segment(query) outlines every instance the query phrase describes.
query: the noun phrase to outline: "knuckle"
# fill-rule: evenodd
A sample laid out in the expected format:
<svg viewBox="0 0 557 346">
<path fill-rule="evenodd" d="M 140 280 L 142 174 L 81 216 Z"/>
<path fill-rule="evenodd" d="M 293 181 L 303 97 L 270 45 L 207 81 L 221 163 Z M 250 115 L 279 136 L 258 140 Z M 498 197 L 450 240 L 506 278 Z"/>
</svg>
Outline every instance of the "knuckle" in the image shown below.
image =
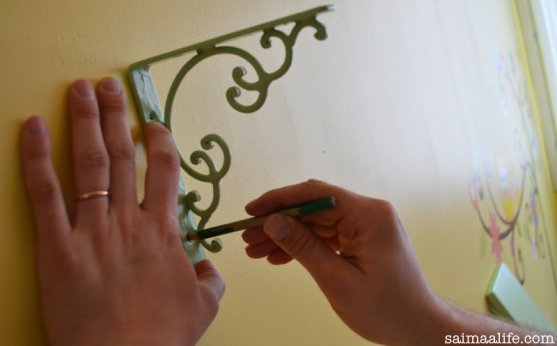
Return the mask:
<svg viewBox="0 0 557 346">
<path fill-rule="evenodd" d="M 331 185 L 324 181 L 312 178 L 313 179 L 309 179 L 303 183 L 309 191 L 313 191 L 321 193 L 325 193 L 326 191 L 339 190 L 337 187 Z"/>
<path fill-rule="evenodd" d="M 119 137 L 112 140 L 107 143 L 107 148 L 110 157 L 115 159 L 120 160 L 130 161 L 135 159 L 135 149 L 133 146 L 126 138 Z"/>
<path fill-rule="evenodd" d="M 374 219 L 377 220 L 377 226 L 381 228 L 385 232 L 379 232 L 386 239 L 394 240 L 400 238 L 392 236 L 398 235 L 405 234 L 405 229 L 401 222 L 397 212 L 394 206 L 389 201 L 383 200 L 370 200 L 370 204 Z"/>
<path fill-rule="evenodd" d="M 178 234 L 178 223 L 177 216 L 173 214 L 169 213 L 158 217 L 158 221 L 157 222 L 159 230 L 163 232 L 168 232 L 172 234 Z"/>
<path fill-rule="evenodd" d="M 162 149 L 158 149 L 152 153 L 152 159 L 154 164 L 162 167 L 169 170 L 176 171 L 179 169 L 180 162 L 178 156 L 176 152 L 172 150 Z"/>
<path fill-rule="evenodd" d="M 311 178 L 306 181 L 307 184 L 312 185 L 322 185 L 325 183 L 322 181 L 317 179 Z"/>
<path fill-rule="evenodd" d="M 42 267 L 38 274 L 40 280 L 50 280 L 54 279 L 61 284 L 52 288 L 41 287 L 41 290 L 45 289 L 54 290 L 61 286 L 65 281 L 84 280 L 84 271 L 81 265 L 79 255 L 68 242 L 63 241 L 53 244 L 49 242 L 48 247 L 43 244 L 38 244 L 37 251 L 38 252 L 37 257 L 39 258 Z"/>
<path fill-rule="evenodd" d="M 123 241 L 127 243 L 133 241 L 133 237 L 136 232 L 134 231 L 139 228 L 139 224 L 137 220 L 139 219 L 133 208 L 123 207 L 118 214 L 118 223 L 122 237 Z"/>
<path fill-rule="evenodd" d="M 74 107 L 76 108 L 74 110 L 76 116 L 80 118 L 88 119 L 97 118 L 99 114 L 97 106 L 95 105 L 91 102 L 84 102 Z"/>
<path fill-rule="evenodd" d="M 32 159 L 37 159 L 46 158 L 49 156 L 50 150 L 50 146 L 48 145 L 43 144 L 41 145 L 25 145 L 24 148 L 23 154 L 25 158 Z"/>
<path fill-rule="evenodd" d="M 289 243 L 289 251 L 293 257 L 298 258 L 309 252 L 311 248 L 312 244 L 311 240 L 312 240 L 309 236 L 305 235 L 299 234 L 290 239 Z"/>
<path fill-rule="evenodd" d="M 386 200 L 374 200 L 373 203 L 374 203 L 374 207 L 380 214 L 391 218 L 396 216 L 397 215 L 396 210 L 392 204 L 392 203 Z"/>
<path fill-rule="evenodd" d="M 154 136 L 170 136 L 170 132 L 164 125 L 160 124 L 156 125 L 157 124 L 149 124 L 151 125 L 147 127 L 149 133 Z"/>
<path fill-rule="evenodd" d="M 178 224 L 177 220 L 175 216 L 168 216 L 162 219 L 160 223 L 161 227 L 161 229 L 172 234 L 177 234 L 178 232 Z"/>
<path fill-rule="evenodd" d="M 58 190 L 58 185 L 54 181 L 50 180 L 43 180 L 38 183 L 30 189 L 31 198 L 35 201 L 41 203 L 49 203 L 53 201 L 57 198 Z"/>
<path fill-rule="evenodd" d="M 102 103 L 101 105 L 101 109 L 103 113 L 112 114 L 126 114 L 127 110 L 125 102 L 121 98 L 117 96 L 118 97 L 108 97 L 104 98 Z"/>
<path fill-rule="evenodd" d="M 88 169 L 92 169 L 107 168 L 109 165 L 109 160 L 105 151 L 100 148 L 89 148 L 80 153 L 77 158 L 78 165 L 83 168 Z"/>
<path fill-rule="evenodd" d="M 158 229 L 162 240 L 167 246 L 171 247 L 179 243 L 180 243 L 179 229 L 177 217 L 171 214 L 162 216 L 158 218 Z"/>
<path fill-rule="evenodd" d="M 316 190 L 320 190 L 324 188 L 325 184 L 323 181 L 315 179 L 311 178 L 313 179 L 309 179 L 304 183 L 309 189 Z"/>
<path fill-rule="evenodd" d="M 376 219 L 381 220 L 385 222 L 395 219 L 397 215 L 396 209 L 394 207 L 389 201 L 380 199 L 376 199 L 367 197 L 364 197 L 364 201 L 363 205 Z"/>
</svg>

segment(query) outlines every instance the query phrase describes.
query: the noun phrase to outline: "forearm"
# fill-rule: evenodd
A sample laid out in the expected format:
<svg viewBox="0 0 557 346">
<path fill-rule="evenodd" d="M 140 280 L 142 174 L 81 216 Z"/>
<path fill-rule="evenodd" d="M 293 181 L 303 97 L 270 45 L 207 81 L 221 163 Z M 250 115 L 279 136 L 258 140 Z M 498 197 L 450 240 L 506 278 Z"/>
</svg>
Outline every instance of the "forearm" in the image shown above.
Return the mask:
<svg viewBox="0 0 557 346">
<path fill-rule="evenodd" d="M 421 335 L 424 340 L 428 340 L 430 344 L 460 344 L 464 343 L 473 344 L 487 343 L 510 344 L 519 344 L 525 342 L 540 345 L 552 345 L 557 344 L 557 335 L 552 335 L 548 332 L 544 332 L 500 320 L 468 310 L 439 297 L 436 307 L 431 316 L 431 324 Z"/>
</svg>

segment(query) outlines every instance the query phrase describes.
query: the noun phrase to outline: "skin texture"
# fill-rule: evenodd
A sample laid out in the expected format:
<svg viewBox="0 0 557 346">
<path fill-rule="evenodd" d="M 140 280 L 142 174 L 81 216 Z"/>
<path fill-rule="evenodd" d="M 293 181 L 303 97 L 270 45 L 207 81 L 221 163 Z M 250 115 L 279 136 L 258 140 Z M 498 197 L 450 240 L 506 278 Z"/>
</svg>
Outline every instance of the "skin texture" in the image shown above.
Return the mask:
<svg viewBox="0 0 557 346">
<path fill-rule="evenodd" d="M 305 216 L 299 221 L 289 217 L 275 214 L 266 221 L 263 232 L 259 229 L 246 230 L 242 238 L 249 244 L 246 250 L 248 256 L 256 258 L 266 257 L 271 264 L 283 264 L 292 259 L 298 260 L 311 274 L 340 318 L 357 333 L 367 339 L 390 344 L 397 342 L 396 338 L 383 337 L 397 334 L 417 317 L 435 297 L 423 275 L 406 234 L 392 206 L 386 201 L 371 199 L 319 181 L 311 181 L 270 191 L 246 206 L 246 211 L 252 215 L 262 215 L 286 207 L 333 195 L 337 204 L 335 208 Z"/>
<path fill-rule="evenodd" d="M 151 124 L 145 129 L 148 163 L 144 200 L 138 203 L 136 187 L 134 149 L 127 120 L 127 109 L 121 86 L 115 79 L 105 78 L 99 82 L 96 91 L 88 80 L 78 80 L 70 87 L 68 108 L 71 127 L 74 190 L 77 196 L 93 191 L 108 190 L 111 196 L 75 200 L 75 215 L 69 215 L 63 200 L 61 188 L 52 164 L 48 131 L 41 117 L 35 116 L 28 119 L 22 132 L 21 151 L 26 189 L 32 208 L 37 230 L 37 264 L 42 317 L 47 338 L 51 345 L 187 345 L 195 343 L 213 320 L 224 292 L 224 281 L 209 261 L 205 260 L 194 267 L 183 251 L 178 231 L 176 203 L 178 197 L 179 159 L 170 133 L 161 124 Z"/>
<path fill-rule="evenodd" d="M 284 264 L 294 259 L 300 262 L 313 277 L 337 314 L 351 329 L 366 339 L 388 345 L 436 345 L 444 343 L 446 335 L 466 333 L 472 335 L 493 335 L 503 332 L 511 332 L 521 337 L 538 332 L 503 322 L 466 310 L 443 299 L 436 295 L 425 278 L 405 229 L 392 205 L 386 201 L 369 198 L 320 181 L 310 181 L 269 191 L 247 205 L 246 210 L 249 214 L 257 216 L 324 197 L 335 196 L 337 207 L 330 209 L 296 219 L 276 213 L 267 219 L 263 227 L 246 230 L 242 236 L 247 243 L 246 254 L 253 258 L 265 258 L 272 264 Z"/>
</svg>

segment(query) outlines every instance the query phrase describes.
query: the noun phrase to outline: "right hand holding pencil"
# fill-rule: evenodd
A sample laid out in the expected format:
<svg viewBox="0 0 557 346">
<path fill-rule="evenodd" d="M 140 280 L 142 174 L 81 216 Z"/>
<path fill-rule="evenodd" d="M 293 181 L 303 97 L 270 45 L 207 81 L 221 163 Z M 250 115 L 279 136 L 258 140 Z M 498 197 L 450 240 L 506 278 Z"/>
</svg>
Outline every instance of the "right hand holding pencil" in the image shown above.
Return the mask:
<svg viewBox="0 0 557 346">
<path fill-rule="evenodd" d="M 275 214 L 267 219 L 263 228 L 248 229 L 243 234 L 243 239 L 249 244 L 245 250 L 251 258 L 266 258 L 271 264 L 284 264 L 296 258 L 313 277 L 341 319 L 356 332 L 367 339 L 388 344 L 408 343 L 408 334 L 413 334 L 412 343 L 419 342 L 420 327 L 424 330 L 432 329 L 419 324 L 428 312 L 434 313 L 441 303 L 439 298 L 433 293 L 422 272 L 406 232 L 393 207 L 386 201 L 368 198 L 320 181 L 310 181 L 269 191 L 247 205 L 245 210 L 250 214 L 256 216 L 323 197 L 334 196 L 336 200 L 335 208 L 307 215 L 297 220 L 287 216 Z"/>
</svg>

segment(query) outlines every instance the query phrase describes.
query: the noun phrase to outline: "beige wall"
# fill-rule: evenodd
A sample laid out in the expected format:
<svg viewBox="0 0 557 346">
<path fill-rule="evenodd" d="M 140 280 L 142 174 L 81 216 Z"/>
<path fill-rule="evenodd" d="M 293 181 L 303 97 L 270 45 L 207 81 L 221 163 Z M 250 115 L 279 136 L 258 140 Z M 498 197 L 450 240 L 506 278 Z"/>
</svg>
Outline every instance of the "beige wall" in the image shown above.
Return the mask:
<svg viewBox="0 0 557 346">
<path fill-rule="evenodd" d="M 501 209 L 512 213 L 520 202 L 512 181 L 520 181 L 523 172 L 520 163 L 529 160 L 527 191 L 538 186 L 541 223 L 538 233 L 524 212 L 521 217 L 521 236 L 516 232 L 515 247 L 521 250 L 526 276 L 525 287 L 553 323 L 557 325 L 557 294 L 551 271 L 549 245 L 556 262 L 555 197 L 548 184 L 543 149 L 530 143 L 536 136 L 536 105 L 532 100 L 510 1 L 339 1 L 337 11 L 319 16 L 330 32 L 326 42 L 315 41 L 310 32 L 303 33 L 295 47 L 294 61 L 289 73 L 272 85 L 266 105 L 253 116 L 234 113 L 224 101 L 224 92 L 230 84 L 230 69 L 218 69 L 220 62 L 201 65 L 176 112 L 184 117 L 174 122 L 180 148 L 196 150 L 200 136 L 213 131 L 222 135 L 232 148 L 232 169 L 222 184 L 222 205 L 210 223 L 216 224 L 244 217 L 243 204 L 268 189 L 313 177 L 339 184 L 364 194 L 392 200 L 404 219 L 428 278 L 439 293 L 472 308 L 485 311 L 483 296 L 496 261 L 468 195 L 475 171 L 483 174 L 491 166 L 494 194 Z M 56 166 L 66 186 L 67 200 L 71 202 L 65 94 L 69 82 L 81 76 L 96 79 L 106 75 L 123 76 L 128 64 L 154 55 L 320 5 L 316 0 L 254 1 L 52 1 L 29 0 L 4 3 L 0 12 L 1 81 L 0 97 L 2 101 L 0 190 L 2 194 L 0 213 L 0 345 L 38 345 L 42 339 L 39 325 L 33 252 L 34 246 L 33 223 L 23 194 L 18 155 L 19 126 L 29 114 L 43 113 L 52 132 Z M 308 275 L 296 263 L 278 268 L 246 258 L 243 243 L 238 235 L 225 236 L 223 252 L 209 255 L 229 282 L 218 318 L 202 340 L 201 345 L 350 345 L 367 344 L 340 323 Z M 503 243 L 503 260 L 514 268 L 508 238 Z M 505 171 L 511 183 L 506 196 L 497 179 Z M 280 63 L 280 48 L 264 58 L 270 65 Z M 527 232 L 533 240 L 540 234 L 536 260 Z M 482 203 L 480 209 L 487 216 L 491 206 Z M 136 114 L 130 115 L 137 134 Z"/>
</svg>

